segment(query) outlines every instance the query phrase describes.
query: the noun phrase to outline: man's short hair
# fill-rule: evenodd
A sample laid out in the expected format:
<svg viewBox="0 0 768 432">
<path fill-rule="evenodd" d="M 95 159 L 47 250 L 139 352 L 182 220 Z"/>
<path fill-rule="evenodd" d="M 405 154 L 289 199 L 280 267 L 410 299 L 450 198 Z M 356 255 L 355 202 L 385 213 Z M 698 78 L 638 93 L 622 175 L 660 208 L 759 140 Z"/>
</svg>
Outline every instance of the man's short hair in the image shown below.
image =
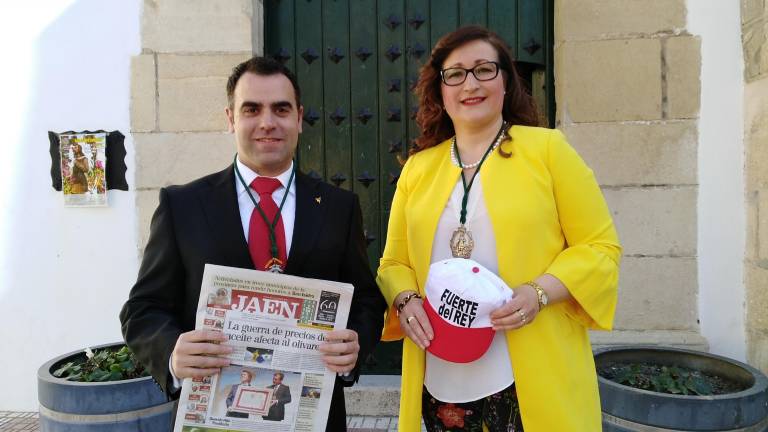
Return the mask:
<svg viewBox="0 0 768 432">
<path fill-rule="evenodd" d="M 276 376 L 278 376 L 279 374 L 280 378 L 281 382 L 284 378 L 284 374 L 281 372 L 277 372 L 273 375 Z"/>
<path fill-rule="evenodd" d="M 297 108 L 301 106 L 300 97 L 300 90 L 296 76 L 284 64 L 273 58 L 267 57 L 256 56 L 235 66 L 228 80 L 226 89 L 230 109 L 234 109 L 234 93 L 237 83 L 244 73 L 248 72 L 263 76 L 269 76 L 279 74 L 284 75 L 291 83 L 294 91 Z"/>
</svg>

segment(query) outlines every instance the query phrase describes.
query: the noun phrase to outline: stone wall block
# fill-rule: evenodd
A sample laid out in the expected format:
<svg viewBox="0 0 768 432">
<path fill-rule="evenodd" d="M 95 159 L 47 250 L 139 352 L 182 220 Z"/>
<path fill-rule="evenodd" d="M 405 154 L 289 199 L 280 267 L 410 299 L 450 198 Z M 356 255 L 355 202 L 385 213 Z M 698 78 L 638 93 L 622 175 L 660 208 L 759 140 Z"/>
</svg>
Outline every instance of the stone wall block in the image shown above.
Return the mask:
<svg viewBox="0 0 768 432">
<path fill-rule="evenodd" d="M 758 78 L 760 74 L 768 72 L 768 58 L 763 58 L 768 56 L 768 41 L 766 35 L 766 20 L 761 19 L 745 26 L 742 31 L 745 71 L 745 77 L 748 82 Z"/>
<path fill-rule="evenodd" d="M 561 110 L 560 119 L 565 119 L 565 123 L 572 122 L 622 121 L 631 120 L 654 120 L 661 119 L 661 60 L 660 41 L 656 39 L 635 39 L 583 42 L 569 42 L 561 44 L 556 50 L 556 70 L 557 104 Z"/>
<path fill-rule="evenodd" d="M 760 267 L 751 263 L 746 263 L 745 267 L 747 291 L 746 310 L 746 326 L 748 330 L 768 332 L 768 299 L 768 269 Z"/>
<path fill-rule="evenodd" d="M 162 54 L 158 56 L 158 75 L 159 79 L 181 79 L 206 77 L 225 78 L 229 76 L 236 65 L 252 57 L 251 52 L 243 52 L 241 53 L 215 55 L 186 55 Z"/>
<path fill-rule="evenodd" d="M 741 0 L 741 19 L 742 23 L 747 23 L 755 19 L 763 16 L 766 7 L 765 0 Z"/>
<path fill-rule="evenodd" d="M 224 133 L 155 133 L 151 134 L 135 134 L 134 138 L 137 155 L 137 170 L 142 175 L 136 177 L 136 186 L 138 190 L 163 187 L 173 184 L 183 184 L 200 177 L 223 169 L 232 163 L 235 151 L 234 137 L 230 134 Z"/>
<path fill-rule="evenodd" d="M 252 52 L 256 55 L 264 55 L 264 32 L 265 28 L 264 21 L 264 9 L 263 0 L 254 1 L 252 25 Z"/>
<path fill-rule="evenodd" d="M 696 253 L 697 219 L 697 187 L 693 186 L 682 187 L 605 189 L 604 193 L 613 217 L 625 255 L 694 257 Z"/>
<path fill-rule="evenodd" d="M 747 363 L 755 367 L 762 371 L 763 373 L 768 374 L 768 332 L 764 331 L 751 331 L 747 330 Z"/>
<path fill-rule="evenodd" d="M 761 77 L 765 77 L 768 73 L 768 12 L 766 17 L 763 21 L 763 27 L 762 32 L 764 36 L 764 40 L 761 47 L 760 52 L 760 71 Z"/>
<path fill-rule="evenodd" d="M 138 221 L 139 243 L 138 247 L 142 254 L 146 246 L 149 236 L 151 219 L 156 209 L 159 202 L 159 189 L 153 189 L 151 190 L 140 190 L 136 192 L 136 204 L 138 211 Z"/>
<path fill-rule="evenodd" d="M 616 329 L 659 330 L 698 330 L 697 279 L 696 258 L 646 258 L 624 257 L 621 264 L 619 298 L 614 326 Z"/>
<path fill-rule="evenodd" d="M 755 261 L 759 260 L 758 252 L 759 244 L 758 229 L 760 209 L 759 206 L 759 197 L 760 193 L 757 191 L 748 191 L 746 194 L 746 232 L 745 255 L 746 260 Z"/>
<path fill-rule="evenodd" d="M 620 35 L 644 35 L 665 32 L 670 33 L 686 27 L 686 5 L 684 0 L 581 0 L 577 1 L 569 0 L 556 0 L 555 11 L 555 18 L 556 40 L 598 39 L 611 38 Z"/>
<path fill-rule="evenodd" d="M 225 131 L 227 127 L 225 111 L 227 100 L 225 92 L 226 77 L 201 77 L 199 78 L 173 79 L 159 79 L 159 130 L 165 132 Z"/>
<path fill-rule="evenodd" d="M 194 52 L 252 52 L 252 34 L 253 0 L 144 0 L 142 23 L 142 46 L 144 50 L 163 53 Z"/>
<path fill-rule="evenodd" d="M 757 191 L 757 213 L 758 217 L 757 224 L 757 260 L 764 264 L 760 264 L 765 267 L 768 267 L 768 190 L 763 190 Z M 766 315 L 768 317 L 768 309 L 765 309 Z M 764 287 L 768 290 L 768 285 Z"/>
<path fill-rule="evenodd" d="M 643 124 L 635 123 L 588 123 L 574 124 L 562 128 L 570 142 L 593 170 L 601 185 L 619 186 L 624 185 L 658 185 L 693 184 L 697 183 L 697 125 L 695 121 L 672 122 Z"/>
<path fill-rule="evenodd" d="M 665 41 L 666 47 L 665 54 L 667 69 L 666 81 L 667 89 L 667 110 L 669 118 L 694 118 L 698 117 L 700 105 L 701 42 L 699 37 L 673 37 Z"/>
<path fill-rule="evenodd" d="M 745 89 L 745 121 L 746 171 L 747 190 L 759 190 L 768 189 L 768 105 L 766 101 L 768 97 L 768 77 L 746 84 Z"/>
<path fill-rule="evenodd" d="M 158 55 L 159 119 L 159 129 L 164 132 L 211 131 L 226 131 L 227 125 L 224 110 L 227 106 L 226 83 L 233 67 L 250 57 L 251 53 L 239 53 L 220 55 Z"/>
<path fill-rule="evenodd" d="M 604 346 L 627 345 L 662 345 L 702 351 L 709 351 L 709 346 L 707 341 L 698 331 L 678 330 L 614 330 L 610 332 L 593 330 L 589 332 L 590 339 L 593 349 Z"/>
<path fill-rule="evenodd" d="M 224 109 L 227 107 L 226 82 L 234 66 L 251 57 L 251 53 L 239 53 L 220 55 L 158 55 L 159 107 L 159 129 L 164 132 L 187 131 L 226 131 L 227 125 Z"/>
<path fill-rule="evenodd" d="M 156 68 L 154 55 L 149 54 L 132 57 L 131 63 L 130 113 L 131 121 L 131 130 L 137 132 L 153 131 L 156 127 L 157 99 L 156 72 Z"/>
</svg>

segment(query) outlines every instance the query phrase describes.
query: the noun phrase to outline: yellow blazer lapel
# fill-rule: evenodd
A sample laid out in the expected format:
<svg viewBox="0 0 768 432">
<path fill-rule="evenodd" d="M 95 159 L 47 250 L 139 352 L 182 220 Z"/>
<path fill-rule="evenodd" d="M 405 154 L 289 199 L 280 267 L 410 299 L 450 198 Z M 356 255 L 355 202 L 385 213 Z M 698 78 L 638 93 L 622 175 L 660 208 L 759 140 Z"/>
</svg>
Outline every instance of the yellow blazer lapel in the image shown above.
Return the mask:
<svg viewBox="0 0 768 432">
<path fill-rule="evenodd" d="M 413 264 L 418 278 L 419 285 L 423 290 L 430 264 L 435 234 L 438 223 L 460 174 L 460 169 L 451 163 L 449 153 L 451 144 L 447 141 L 440 144 L 433 155 L 434 159 L 430 164 L 430 169 L 426 170 L 423 177 L 418 181 L 424 183 L 415 187 L 418 191 L 414 197 L 419 201 L 411 208 L 413 219 L 421 222 L 410 226 L 417 228 L 408 233 L 414 237 L 413 245 L 420 245 L 424 250 L 417 250 L 411 255 L 414 260 Z"/>
</svg>

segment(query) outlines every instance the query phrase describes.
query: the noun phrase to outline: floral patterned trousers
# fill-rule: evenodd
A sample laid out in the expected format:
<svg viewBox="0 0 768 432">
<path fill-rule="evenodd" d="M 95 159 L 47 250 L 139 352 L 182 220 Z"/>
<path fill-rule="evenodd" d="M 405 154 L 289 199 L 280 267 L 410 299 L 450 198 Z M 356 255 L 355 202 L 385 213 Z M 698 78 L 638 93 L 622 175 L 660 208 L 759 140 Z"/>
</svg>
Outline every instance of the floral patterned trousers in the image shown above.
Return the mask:
<svg viewBox="0 0 768 432">
<path fill-rule="evenodd" d="M 514 384 L 499 392 L 476 401 L 461 403 L 445 403 L 434 398 L 424 386 L 422 398 L 422 413 L 427 432 L 483 432 L 484 426 L 488 432 L 522 432 L 523 430 L 518 401 Z"/>
</svg>

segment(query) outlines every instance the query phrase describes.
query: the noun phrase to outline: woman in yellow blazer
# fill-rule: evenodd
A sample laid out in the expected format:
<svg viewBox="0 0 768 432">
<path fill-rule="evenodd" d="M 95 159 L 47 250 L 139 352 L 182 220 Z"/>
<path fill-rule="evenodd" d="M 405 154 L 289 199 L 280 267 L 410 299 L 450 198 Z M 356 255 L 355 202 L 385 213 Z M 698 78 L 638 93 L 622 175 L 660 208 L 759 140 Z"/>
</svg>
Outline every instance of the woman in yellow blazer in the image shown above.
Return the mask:
<svg viewBox="0 0 768 432">
<path fill-rule="evenodd" d="M 392 204 L 386 245 L 376 279 L 390 306 L 384 340 L 404 339 L 399 431 L 419 431 L 422 414 L 429 431 L 484 430 L 520 430 L 521 425 L 527 432 L 592 432 L 601 430 L 600 403 L 588 329 L 611 330 L 617 298 L 618 271 L 621 249 L 610 214 L 593 174 L 559 131 L 534 127 L 537 117 L 533 102 L 524 90 L 504 41 L 483 27 L 464 27 L 441 38 L 421 71 L 416 89 L 420 108 L 417 119 L 423 133 L 404 166 Z M 477 251 L 492 251 L 494 258 L 480 264 L 493 269 L 514 293 L 513 298 L 491 314 L 493 327 L 506 343 L 514 384 L 506 392 L 514 397 L 512 409 L 523 421 L 511 419 L 505 428 L 483 416 L 482 427 L 468 420 L 473 412 L 460 403 L 444 403 L 432 396 L 425 385 L 425 351 L 434 335 L 422 301 L 430 264 L 447 255 L 462 256 L 455 241 L 460 230 L 479 232 L 473 238 Z M 486 413 L 493 394 L 472 403 Z M 455 376 L 431 377 L 450 382 Z"/>
</svg>

